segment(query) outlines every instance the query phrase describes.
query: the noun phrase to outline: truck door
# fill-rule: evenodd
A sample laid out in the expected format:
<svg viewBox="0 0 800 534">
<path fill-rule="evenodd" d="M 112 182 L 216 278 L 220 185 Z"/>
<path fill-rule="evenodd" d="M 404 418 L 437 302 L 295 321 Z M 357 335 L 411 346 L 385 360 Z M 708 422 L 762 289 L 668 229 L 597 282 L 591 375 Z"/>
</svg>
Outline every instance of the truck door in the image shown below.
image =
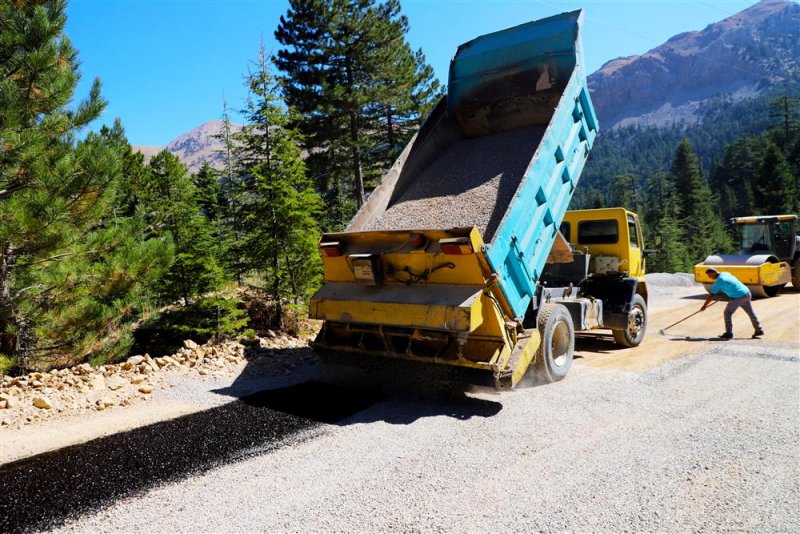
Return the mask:
<svg viewBox="0 0 800 534">
<path fill-rule="evenodd" d="M 642 240 L 637 218 L 631 214 L 627 214 L 627 221 L 629 245 L 629 267 L 630 265 L 629 275 L 635 277 L 642 276 L 644 270 L 643 267 Z"/>
</svg>

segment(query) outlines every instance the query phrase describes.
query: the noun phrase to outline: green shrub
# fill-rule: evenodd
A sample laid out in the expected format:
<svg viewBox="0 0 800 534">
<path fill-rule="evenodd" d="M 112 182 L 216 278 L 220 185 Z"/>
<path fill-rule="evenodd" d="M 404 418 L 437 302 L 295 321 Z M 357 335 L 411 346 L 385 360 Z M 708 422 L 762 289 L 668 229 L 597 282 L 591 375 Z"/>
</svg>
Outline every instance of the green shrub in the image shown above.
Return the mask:
<svg viewBox="0 0 800 534">
<path fill-rule="evenodd" d="M 173 330 L 187 338 L 193 339 L 197 341 L 205 341 L 213 337 L 220 339 L 233 338 L 242 335 L 249 335 L 247 311 L 240 304 L 239 300 L 216 297 L 207 297 L 198 300 L 193 303 L 162 314 L 156 322 L 157 328 Z"/>
<path fill-rule="evenodd" d="M 17 363 L 16 359 L 0 354 L 0 376 L 8 374 L 17 367 Z"/>
</svg>

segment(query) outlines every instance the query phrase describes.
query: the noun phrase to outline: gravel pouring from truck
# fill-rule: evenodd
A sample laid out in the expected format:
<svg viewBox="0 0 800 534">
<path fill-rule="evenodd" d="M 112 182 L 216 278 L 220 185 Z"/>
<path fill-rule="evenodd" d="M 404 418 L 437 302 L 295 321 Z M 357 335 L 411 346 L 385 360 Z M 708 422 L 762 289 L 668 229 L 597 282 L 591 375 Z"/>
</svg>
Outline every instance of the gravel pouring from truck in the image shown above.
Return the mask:
<svg viewBox="0 0 800 534">
<path fill-rule="evenodd" d="M 573 253 L 558 231 L 599 127 L 586 85 L 579 31 L 583 13 L 577 10 L 486 35 L 459 46 L 450 65 L 448 91 L 344 232 L 324 235 L 319 247 L 324 261 L 324 286 L 310 299 L 310 317 L 325 320 L 313 348 L 322 356 L 353 363 L 383 357 L 445 365 L 464 372 L 467 380 L 511 388 L 520 381 L 533 360 L 544 378 L 555 381 L 566 375 L 573 356 L 575 320 L 562 301 L 578 301 L 580 327 L 603 327 L 602 301 L 581 295 L 579 283 L 564 288 L 544 287 L 543 271 L 548 262 L 572 262 Z M 630 307 L 636 290 L 633 282 L 630 297 L 621 298 Z M 590 276 L 585 269 L 578 282 Z"/>
</svg>

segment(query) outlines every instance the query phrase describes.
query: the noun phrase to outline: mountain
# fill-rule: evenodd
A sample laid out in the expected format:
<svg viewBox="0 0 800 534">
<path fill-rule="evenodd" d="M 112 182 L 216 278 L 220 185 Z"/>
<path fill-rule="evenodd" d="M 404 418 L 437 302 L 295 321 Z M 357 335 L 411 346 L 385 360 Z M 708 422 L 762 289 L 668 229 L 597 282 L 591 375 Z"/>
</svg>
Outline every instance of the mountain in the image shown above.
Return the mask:
<svg viewBox="0 0 800 534">
<path fill-rule="evenodd" d="M 774 87 L 800 81 L 800 4 L 784 0 L 763 0 L 757 4 L 702 30 L 678 34 L 663 44 L 642 55 L 615 59 L 606 63 L 588 78 L 590 91 L 602 128 L 606 130 L 623 126 L 662 126 L 682 122 L 697 122 L 701 117 L 702 103 L 722 95 L 735 102 L 761 95 Z"/>
<path fill-rule="evenodd" d="M 217 168 L 221 168 L 224 161 L 222 150 L 223 146 L 220 140 L 215 137 L 221 132 L 223 122 L 219 120 L 211 120 L 181 135 L 164 147 L 150 146 L 133 146 L 134 150 L 140 152 L 145 155 L 145 159 L 149 160 L 152 156 L 165 149 L 177 156 L 193 173 L 197 172 L 205 162 Z M 242 126 L 231 123 L 232 134 L 239 131 Z"/>
</svg>

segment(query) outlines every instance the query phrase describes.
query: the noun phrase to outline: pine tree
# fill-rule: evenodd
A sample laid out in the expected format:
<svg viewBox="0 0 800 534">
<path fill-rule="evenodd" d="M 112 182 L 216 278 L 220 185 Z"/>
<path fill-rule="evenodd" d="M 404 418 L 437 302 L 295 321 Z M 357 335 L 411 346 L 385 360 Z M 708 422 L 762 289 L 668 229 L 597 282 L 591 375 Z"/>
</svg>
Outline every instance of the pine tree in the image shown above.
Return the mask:
<svg viewBox="0 0 800 534">
<path fill-rule="evenodd" d="M 116 216 L 131 216 L 136 213 L 139 205 L 141 191 L 145 186 L 147 179 L 147 166 L 144 162 L 144 155 L 139 152 L 135 152 L 126 137 L 120 120 L 116 119 L 112 127 L 105 126 L 101 127 L 100 133 L 108 142 L 112 144 L 120 155 L 122 160 L 122 177 L 118 184 L 114 210 Z"/>
<path fill-rule="evenodd" d="M 186 301 L 218 288 L 223 280 L 223 272 L 218 260 L 219 251 L 211 223 L 200 210 L 198 190 L 191 179 L 185 166 L 172 154 L 165 150 L 151 158 L 146 189 L 142 194 L 142 202 L 148 214 L 148 221 L 156 235 L 171 237 L 175 247 L 175 260 L 159 282 L 159 291 L 163 299 L 170 301 L 180 298 Z"/>
<path fill-rule="evenodd" d="M 769 142 L 757 176 L 756 191 L 756 202 L 758 214 L 769 215 L 792 213 L 795 205 L 797 178 L 793 176 L 785 157 L 777 145 Z"/>
<path fill-rule="evenodd" d="M 374 177 L 380 177 L 381 172 L 392 164 L 440 97 L 439 82 L 434 77 L 432 67 L 427 64 L 422 49 L 414 52 L 403 37 L 408 31 L 408 21 L 400 12 L 399 0 L 389 0 L 377 7 L 379 20 L 397 22 L 386 26 L 386 40 L 388 44 L 378 50 L 377 71 L 375 75 L 375 98 L 367 107 L 367 118 L 373 125 L 368 128 L 386 132 L 380 142 L 387 149 L 366 151 L 376 169 L 370 174 Z"/>
<path fill-rule="evenodd" d="M 317 247 L 319 237 L 318 222 L 321 212 L 321 201 L 305 173 L 299 133 L 291 127 L 293 119 L 278 96 L 278 81 L 270 72 L 270 64 L 262 43 L 258 57 L 246 77 L 249 95 L 244 112 L 248 122 L 237 135 L 237 158 L 242 164 L 241 183 L 245 185 L 240 196 L 243 234 L 238 246 L 238 254 L 243 260 L 245 270 L 257 273 L 265 282 L 265 288 L 278 306 L 277 319 L 282 319 L 281 302 L 286 296 L 296 300 L 307 295 L 310 290 L 317 285 L 320 268 Z"/>
<path fill-rule="evenodd" d="M 334 219 L 326 222 L 332 226 L 342 226 L 365 198 L 365 184 L 377 179 L 394 158 L 411 129 L 411 124 L 436 97 L 437 85 L 420 52 L 412 53 L 404 38 L 408 25 L 397 0 L 378 3 L 374 0 L 292 0 L 274 35 L 282 47 L 275 59 L 276 66 L 283 74 L 283 92 L 288 105 L 299 112 L 302 118 L 298 123 L 304 135 L 308 169 L 330 204 Z"/>
<path fill-rule="evenodd" d="M 193 180 L 197 193 L 197 200 L 198 206 L 203 214 L 214 229 L 214 235 L 218 240 L 221 236 L 222 230 L 225 198 L 220 181 L 219 172 L 217 171 L 207 163 L 204 163 Z"/>
<path fill-rule="evenodd" d="M 86 99 L 69 109 L 79 77 L 77 54 L 63 33 L 66 22 L 64 1 L 47 0 L 38 2 L 0 2 L 0 140 L 2 151 L 0 158 L 0 353 L 18 360 L 20 366 L 44 365 L 54 357 L 81 357 L 112 358 L 124 352 L 130 341 L 130 328 L 146 304 L 141 297 L 147 285 L 170 260 L 170 246 L 161 239 L 144 240 L 145 225 L 140 213 L 119 213 L 117 201 L 124 157 L 119 136 L 91 133 L 79 142 L 76 135 L 100 115 L 106 104 L 100 96 L 100 80 L 94 82 Z"/>
<path fill-rule="evenodd" d="M 648 179 L 648 185 L 643 206 L 642 218 L 644 225 L 645 240 L 649 243 L 658 243 L 655 253 L 648 258 L 648 272 L 687 272 L 691 270 L 692 265 L 684 242 L 685 238 L 684 231 L 679 223 L 677 196 L 672 182 L 665 173 L 657 173 Z"/>
<path fill-rule="evenodd" d="M 222 263 L 226 271 L 232 274 L 238 284 L 242 284 L 242 258 L 237 256 L 237 252 L 241 247 L 237 246 L 243 231 L 242 229 L 239 197 L 242 186 L 239 182 L 241 171 L 241 164 L 237 159 L 238 152 L 236 138 L 237 131 L 231 120 L 231 111 L 227 100 L 223 100 L 222 124 L 219 133 L 214 136 L 220 143 L 221 147 L 217 154 L 222 160 L 222 168 L 216 173 L 220 188 L 220 218 L 222 222 L 218 236 L 221 253 Z"/>
<path fill-rule="evenodd" d="M 724 253 L 731 249 L 730 239 L 721 221 L 714 212 L 714 198 L 710 189 L 702 174 L 699 161 L 688 142 L 685 138 L 678 146 L 671 168 L 671 178 L 674 183 L 677 205 L 676 214 L 686 240 L 687 253 L 691 262 L 696 263 L 713 253 Z"/>
<path fill-rule="evenodd" d="M 778 138 L 778 145 L 785 149 L 790 145 L 792 132 L 797 131 L 799 123 L 798 116 L 800 113 L 800 98 L 794 97 L 784 94 L 769 101 L 770 112 L 769 116 L 775 118 L 779 118 L 780 122 L 774 127 L 781 132 Z"/>
<path fill-rule="evenodd" d="M 610 205 L 624 207 L 633 211 L 638 211 L 639 205 L 639 198 L 638 189 L 641 176 L 631 173 L 627 173 L 614 176 L 611 180 L 610 189 Z"/>
</svg>

